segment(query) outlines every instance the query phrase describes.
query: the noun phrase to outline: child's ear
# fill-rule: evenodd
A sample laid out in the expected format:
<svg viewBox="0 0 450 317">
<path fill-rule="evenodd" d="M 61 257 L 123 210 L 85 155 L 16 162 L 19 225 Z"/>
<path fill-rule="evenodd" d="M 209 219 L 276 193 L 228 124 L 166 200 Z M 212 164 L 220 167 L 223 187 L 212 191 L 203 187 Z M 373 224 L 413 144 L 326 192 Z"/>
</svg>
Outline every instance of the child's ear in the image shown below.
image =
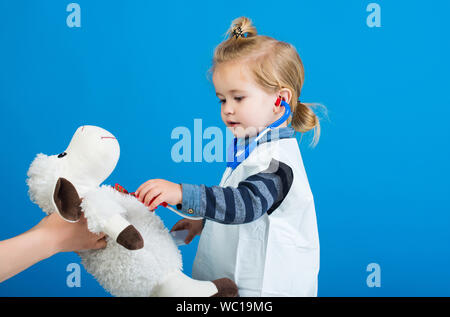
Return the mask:
<svg viewBox="0 0 450 317">
<path fill-rule="evenodd" d="M 72 222 L 78 221 L 81 216 L 82 211 L 80 206 L 81 200 L 73 184 L 68 180 L 64 178 L 59 178 L 55 186 L 53 197 L 54 202 L 58 210 L 60 215 L 66 220 Z"/>
<path fill-rule="evenodd" d="M 292 95 L 291 91 L 287 88 L 282 88 L 279 92 L 278 91 L 277 98 L 279 97 L 283 99 L 285 102 L 289 103 L 292 97 Z M 284 107 L 280 104 L 279 106 L 275 106 L 274 104 L 273 110 L 274 108 L 274 113 L 276 114 L 284 112 Z"/>
<path fill-rule="evenodd" d="M 279 92 L 278 95 L 279 95 L 288 103 L 290 103 L 290 101 L 292 97 L 292 93 L 290 89 L 286 88 L 282 88 Z"/>
</svg>

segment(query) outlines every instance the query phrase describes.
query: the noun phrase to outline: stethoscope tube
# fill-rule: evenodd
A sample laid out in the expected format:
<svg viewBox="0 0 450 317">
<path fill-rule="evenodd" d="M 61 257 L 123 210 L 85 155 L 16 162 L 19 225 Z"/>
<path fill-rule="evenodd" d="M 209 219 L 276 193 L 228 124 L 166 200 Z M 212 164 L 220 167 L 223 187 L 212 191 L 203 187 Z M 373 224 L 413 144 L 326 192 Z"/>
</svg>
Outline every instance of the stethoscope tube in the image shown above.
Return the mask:
<svg viewBox="0 0 450 317">
<path fill-rule="evenodd" d="M 250 144 L 246 146 L 244 151 L 237 156 L 236 157 L 237 145 L 237 138 L 234 138 L 233 144 L 231 144 L 234 150 L 233 154 L 234 162 L 227 162 L 227 167 L 231 167 L 233 171 L 251 152 L 256 147 L 257 141 L 269 131 L 273 128 L 276 128 L 288 119 L 291 113 L 291 109 L 289 105 L 285 100 L 280 97 L 275 104 L 280 105 L 285 107 L 285 111 L 282 117 L 281 117 L 267 127 L 261 132 L 257 136 Z M 182 217 L 194 220 L 202 219 L 204 217 L 190 216 L 180 212 L 165 202 L 164 201 L 161 205 L 169 209 Z"/>
<path fill-rule="evenodd" d="M 282 117 L 281 117 L 272 123 L 259 133 L 257 135 L 253 141 L 249 144 L 245 146 L 244 150 L 237 153 L 237 138 L 235 137 L 232 144 L 230 146 L 228 152 L 233 151 L 233 161 L 227 161 L 227 167 L 232 167 L 230 168 L 235 169 L 244 159 L 248 157 L 250 153 L 254 150 L 259 139 L 260 139 L 269 131 L 273 128 L 277 127 L 286 121 L 289 117 L 291 113 L 291 109 L 289 104 L 282 98 L 278 98 L 276 104 L 280 101 L 280 105 L 285 107 L 285 111 Z"/>
</svg>

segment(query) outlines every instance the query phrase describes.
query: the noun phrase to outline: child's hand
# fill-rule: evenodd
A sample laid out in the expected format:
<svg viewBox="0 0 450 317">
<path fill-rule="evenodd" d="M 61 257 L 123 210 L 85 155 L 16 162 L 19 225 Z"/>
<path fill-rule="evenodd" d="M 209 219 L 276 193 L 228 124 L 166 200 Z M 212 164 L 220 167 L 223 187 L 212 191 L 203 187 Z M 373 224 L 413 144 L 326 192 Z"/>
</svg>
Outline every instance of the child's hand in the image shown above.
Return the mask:
<svg viewBox="0 0 450 317">
<path fill-rule="evenodd" d="M 169 232 L 183 230 L 185 229 L 189 231 L 188 235 L 186 237 L 184 243 L 189 244 L 193 239 L 196 235 L 200 235 L 203 228 L 203 220 L 195 220 L 185 219 L 186 218 L 179 220 L 172 228 Z"/>
<path fill-rule="evenodd" d="M 135 195 L 139 201 L 143 202 L 149 210 L 153 210 L 157 208 L 162 202 L 166 202 L 171 205 L 182 204 L 182 189 L 181 185 L 161 179 L 151 179 L 144 183 L 136 190 Z"/>
</svg>

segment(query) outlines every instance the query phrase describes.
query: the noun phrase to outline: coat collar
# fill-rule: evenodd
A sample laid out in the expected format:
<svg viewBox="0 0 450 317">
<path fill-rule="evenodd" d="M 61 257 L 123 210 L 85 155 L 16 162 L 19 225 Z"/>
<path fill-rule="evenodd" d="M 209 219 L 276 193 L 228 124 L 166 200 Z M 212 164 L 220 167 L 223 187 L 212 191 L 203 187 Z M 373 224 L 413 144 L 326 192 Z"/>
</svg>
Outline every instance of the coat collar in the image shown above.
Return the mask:
<svg viewBox="0 0 450 317">
<path fill-rule="evenodd" d="M 296 132 L 292 126 L 288 126 L 286 127 L 274 128 L 270 130 L 263 136 L 257 141 L 257 145 L 268 142 L 281 139 L 294 137 L 295 133 Z M 249 144 L 251 142 L 257 137 L 255 136 L 253 137 L 247 137 L 239 139 L 241 143 L 245 142 L 245 146 Z"/>
</svg>

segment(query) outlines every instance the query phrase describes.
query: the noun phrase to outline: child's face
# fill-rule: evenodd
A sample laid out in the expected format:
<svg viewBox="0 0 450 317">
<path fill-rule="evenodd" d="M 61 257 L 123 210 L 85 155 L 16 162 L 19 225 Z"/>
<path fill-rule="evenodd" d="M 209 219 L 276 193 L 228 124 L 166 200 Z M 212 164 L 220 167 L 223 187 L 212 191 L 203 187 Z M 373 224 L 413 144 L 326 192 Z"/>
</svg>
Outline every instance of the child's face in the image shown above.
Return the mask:
<svg viewBox="0 0 450 317">
<path fill-rule="evenodd" d="M 276 93 L 269 94 L 254 82 L 244 64 L 234 63 L 219 64 L 215 70 L 213 76 L 213 81 L 217 95 L 221 103 L 221 116 L 224 123 L 238 139 L 246 136 L 255 136 L 255 135 L 280 117 L 280 110 L 274 104 L 278 96 Z"/>
</svg>

